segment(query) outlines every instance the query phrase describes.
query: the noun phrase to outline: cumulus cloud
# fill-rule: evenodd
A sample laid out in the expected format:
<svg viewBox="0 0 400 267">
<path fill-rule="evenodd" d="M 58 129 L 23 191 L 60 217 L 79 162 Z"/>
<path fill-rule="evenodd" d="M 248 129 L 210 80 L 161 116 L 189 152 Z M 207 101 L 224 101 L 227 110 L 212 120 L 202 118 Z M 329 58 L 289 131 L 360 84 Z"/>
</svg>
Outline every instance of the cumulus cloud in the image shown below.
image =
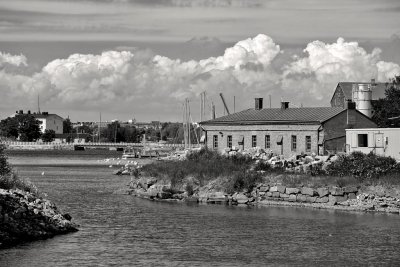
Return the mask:
<svg viewBox="0 0 400 267">
<path fill-rule="evenodd" d="M 347 42 L 341 38 L 331 44 L 315 41 L 308 44 L 303 53 L 289 60 L 278 69 L 272 64 L 284 52 L 269 36 L 261 34 L 255 37 L 240 41 L 226 50 L 221 56 L 198 60 L 183 61 L 155 54 L 149 50 L 107 51 L 97 55 L 86 54 L 74 54 L 64 59 L 57 59 L 50 62 L 40 70 L 31 75 L 13 72 L 6 69 L 0 70 L 0 87 L 2 91 L 2 104 L 17 103 L 25 103 L 27 99 L 36 99 L 35 95 L 40 94 L 42 101 L 51 109 L 63 108 L 68 109 L 91 110 L 95 108 L 104 107 L 112 109 L 119 113 L 130 112 L 161 114 L 165 115 L 169 112 L 174 112 L 176 119 L 177 111 L 171 109 L 187 97 L 195 99 L 202 91 L 206 91 L 209 98 L 219 102 L 218 93 L 223 92 L 228 100 L 234 95 L 238 101 L 237 108 L 241 109 L 250 107 L 254 97 L 266 97 L 271 94 L 277 105 L 281 97 L 298 105 L 302 103 L 306 106 L 323 106 L 328 104 L 335 85 L 340 81 L 367 81 L 374 78 L 380 81 L 385 81 L 400 73 L 400 66 L 392 62 L 386 62 L 380 59 L 381 49 L 374 49 L 369 53 L 356 42 Z M 25 57 L 0 54 L 0 61 L 22 67 L 27 65 Z"/>
<path fill-rule="evenodd" d="M 0 67 L 1 67 L 6 64 L 14 65 L 15 66 L 19 66 L 24 65 L 22 66 L 27 66 L 27 58 L 23 55 L 13 55 L 6 53 L 2 53 L 0 50 Z"/>
</svg>

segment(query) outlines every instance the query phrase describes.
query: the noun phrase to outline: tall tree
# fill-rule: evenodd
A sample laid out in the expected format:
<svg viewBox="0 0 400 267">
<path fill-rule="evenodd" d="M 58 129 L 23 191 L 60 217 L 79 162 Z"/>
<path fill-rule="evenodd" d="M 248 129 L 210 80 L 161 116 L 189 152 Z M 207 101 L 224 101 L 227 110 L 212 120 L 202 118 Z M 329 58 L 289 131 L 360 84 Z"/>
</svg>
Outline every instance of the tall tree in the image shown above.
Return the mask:
<svg viewBox="0 0 400 267">
<path fill-rule="evenodd" d="M 43 142 L 50 142 L 54 141 L 55 137 L 55 131 L 50 129 L 46 129 L 44 133 L 42 134 L 42 138 L 41 136 Z"/>
<path fill-rule="evenodd" d="M 373 102 L 373 106 L 374 114 L 372 120 L 380 127 L 396 127 L 396 128 L 400 127 L 400 76 L 396 76 L 388 86 L 385 91 L 385 98 Z"/>
<path fill-rule="evenodd" d="M 18 138 L 22 141 L 34 141 L 38 139 L 41 135 L 40 127 L 39 126 L 40 122 L 34 118 L 32 114 L 18 114 L 14 117 L 10 117 L 5 119 L 0 122 L 0 128 L 3 135 L 7 137 L 11 137 Z"/>
<path fill-rule="evenodd" d="M 63 123 L 63 133 L 73 133 L 73 130 L 72 123 L 69 118 L 68 118 L 64 120 Z"/>
</svg>

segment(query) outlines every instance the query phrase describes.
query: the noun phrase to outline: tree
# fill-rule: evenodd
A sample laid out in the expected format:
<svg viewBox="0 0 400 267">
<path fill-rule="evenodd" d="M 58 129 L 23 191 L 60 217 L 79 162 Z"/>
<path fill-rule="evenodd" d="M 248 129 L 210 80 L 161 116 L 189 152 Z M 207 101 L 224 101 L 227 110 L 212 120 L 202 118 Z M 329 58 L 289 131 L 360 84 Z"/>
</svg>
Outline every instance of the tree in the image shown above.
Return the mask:
<svg viewBox="0 0 400 267">
<path fill-rule="evenodd" d="M 396 76 L 385 90 L 385 98 L 373 102 L 373 106 L 374 114 L 372 120 L 380 127 L 396 127 L 396 128 L 400 127 L 400 76 Z"/>
<path fill-rule="evenodd" d="M 68 118 L 64 120 L 63 123 L 63 133 L 73 133 L 73 129 L 72 124 L 69 118 Z"/>
<path fill-rule="evenodd" d="M 14 117 L 10 117 L 5 119 L 0 122 L 0 128 L 3 135 L 7 137 L 11 137 L 18 138 L 22 141 L 34 141 L 38 139 L 41 135 L 40 127 L 39 126 L 40 122 L 34 118 L 34 116 L 30 114 L 18 114 Z"/>
<path fill-rule="evenodd" d="M 46 129 L 42 136 L 42 138 L 41 136 L 43 142 L 50 142 L 54 141 L 55 137 L 55 131 L 50 129 Z"/>
</svg>

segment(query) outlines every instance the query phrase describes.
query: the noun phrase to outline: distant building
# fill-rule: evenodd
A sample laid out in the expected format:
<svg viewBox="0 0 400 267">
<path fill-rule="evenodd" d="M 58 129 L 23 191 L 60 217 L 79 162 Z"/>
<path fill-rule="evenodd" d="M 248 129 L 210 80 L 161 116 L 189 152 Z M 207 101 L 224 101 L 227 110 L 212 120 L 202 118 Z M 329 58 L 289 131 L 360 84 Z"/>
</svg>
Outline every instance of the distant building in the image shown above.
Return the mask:
<svg viewBox="0 0 400 267">
<path fill-rule="evenodd" d="M 338 107 L 345 108 L 349 100 L 356 104 L 356 109 L 364 114 L 369 117 L 372 117 L 373 112 L 372 107 L 372 102 L 385 97 L 385 91 L 389 83 L 377 83 L 373 80 L 370 82 L 339 82 L 337 85 L 333 95 L 330 102 L 332 107 Z"/>
<path fill-rule="evenodd" d="M 289 102 L 283 102 L 281 108 L 262 108 L 262 100 L 256 98 L 256 108 L 246 110 L 211 120 L 201 122 L 200 124 L 206 135 L 202 138 L 207 146 L 212 149 L 221 150 L 235 146 L 241 149 L 248 149 L 252 147 L 259 147 L 279 155 L 289 156 L 293 154 L 308 153 L 324 154 L 329 152 L 334 153 L 340 151 L 345 151 L 346 135 L 345 129 L 350 128 L 369 128 L 376 127 L 376 124 L 369 118 L 355 109 L 350 105 L 350 109 L 344 109 L 340 107 L 289 108 Z"/>
<path fill-rule="evenodd" d="M 58 115 L 56 114 L 50 114 L 47 112 L 43 112 L 39 114 L 32 114 L 37 120 L 41 122 L 40 127 L 41 132 L 44 133 L 46 129 L 47 130 L 54 130 L 56 134 L 62 134 L 63 132 L 63 123 L 64 119 Z"/>
<path fill-rule="evenodd" d="M 364 153 L 368 153 L 372 152 L 379 155 L 386 156 L 391 156 L 400 162 L 400 128 L 368 128 L 364 129 L 346 129 L 346 148 L 347 152 L 359 151 Z"/>
<path fill-rule="evenodd" d="M 36 113 L 32 113 L 29 109 L 26 114 L 32 115 L 35 119 L 39 121 L 40 123 L 39 128 L 40 126 L 40 130 L 43 134 L 46 130 L 54 130 L 56 134 L 62 134 L 63 132 L 63 123 L 64 119 L 58 115 L 56 114 L 50 114 L 47 112 Z M 19 110 L 14 114 L 9 117 L 14 117 L 15 115 L 24 114 L 24 110 Z"/>
</svg>

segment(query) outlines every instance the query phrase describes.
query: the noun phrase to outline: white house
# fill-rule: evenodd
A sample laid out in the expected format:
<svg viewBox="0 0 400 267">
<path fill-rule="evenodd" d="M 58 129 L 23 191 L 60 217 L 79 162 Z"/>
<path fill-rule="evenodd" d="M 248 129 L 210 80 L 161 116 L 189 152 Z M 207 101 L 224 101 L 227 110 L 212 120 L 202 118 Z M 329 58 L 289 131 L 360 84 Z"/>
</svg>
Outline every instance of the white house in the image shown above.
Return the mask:
<svg viewBox="0 0 400 267">
<path fill-rule="evenodd" d="M 32 114 L 35 118 L 36 119 L 41 122 L 40 127 L 41 132 L 44 133 L 46 129 L 47 130 L 54 130 L 56 134 L 62 134 L 63 132 L 63 123 L 64 119 L 58 115 L 56 114 L 50 114 L 47 112 L 43 112 L 39 114 Z"/>
<path fill-rule="evenodd" d="M 359 151 L 364 153 L 368 153 L 372 152 L 383 156 L 390 156 L 396 159 L 396 160 L 400 160 L 400 128 L 367 128 L 363 129 L 346 129 L 346 148 L 347 152 Z"/>
</svg>

